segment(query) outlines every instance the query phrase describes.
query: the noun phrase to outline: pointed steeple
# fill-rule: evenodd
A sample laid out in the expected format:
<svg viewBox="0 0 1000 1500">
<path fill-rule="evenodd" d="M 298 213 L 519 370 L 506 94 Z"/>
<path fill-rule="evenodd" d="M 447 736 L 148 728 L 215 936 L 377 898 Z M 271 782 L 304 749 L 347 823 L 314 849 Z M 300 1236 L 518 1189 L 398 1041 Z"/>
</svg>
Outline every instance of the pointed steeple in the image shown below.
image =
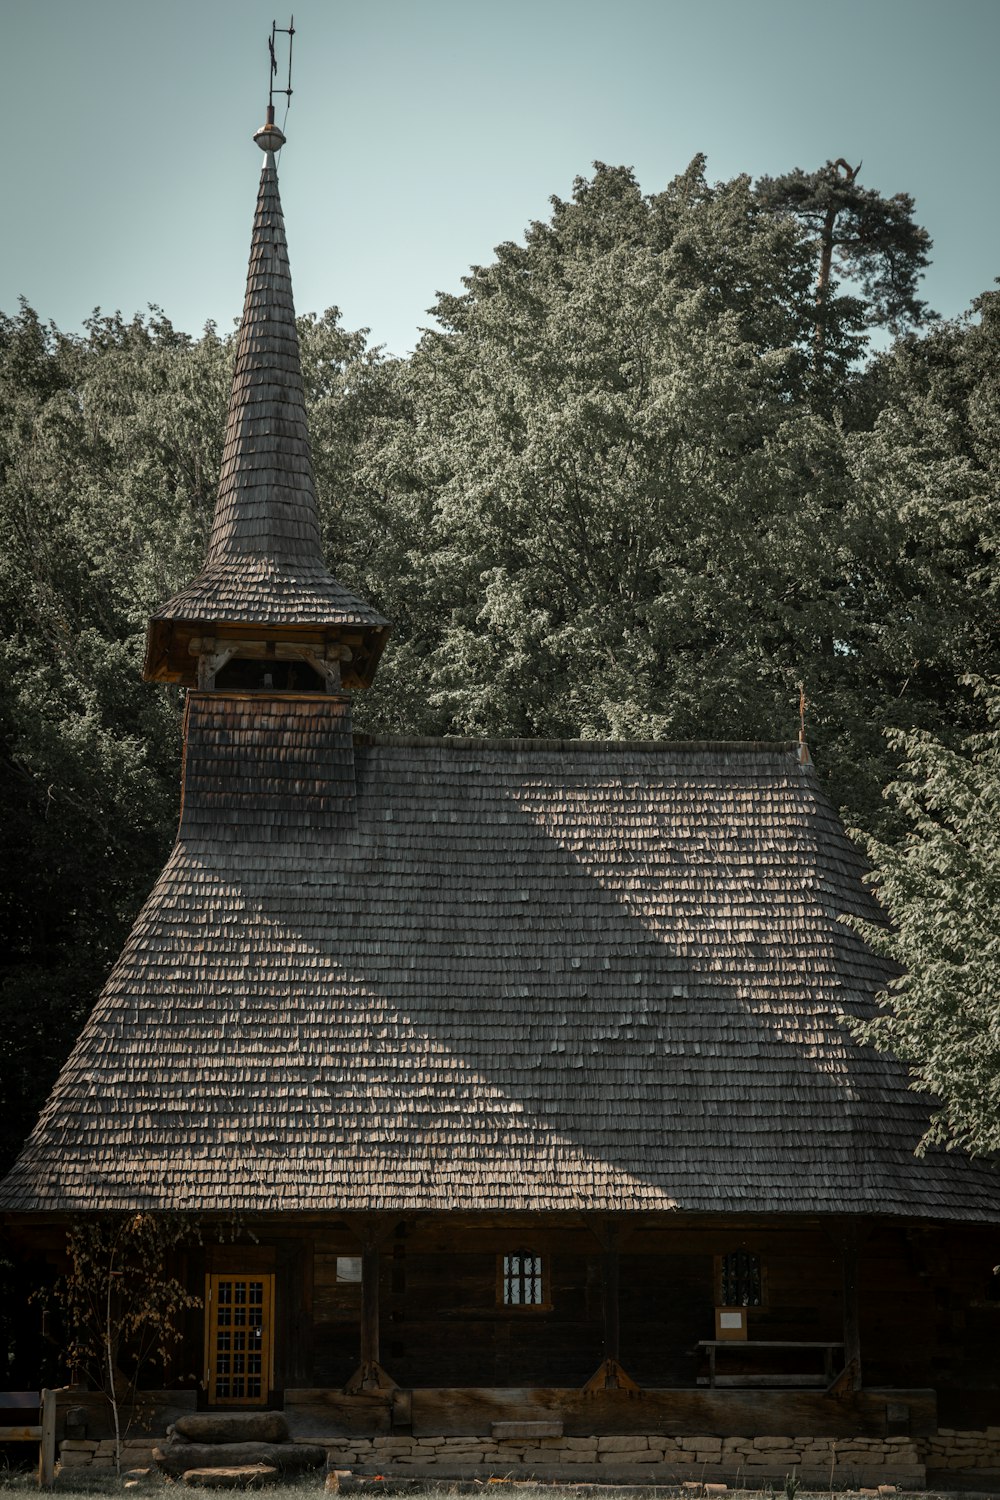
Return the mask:
<svg viewBox="0 0 1000 1500">
<path fill-rule="evenodd" d="M 344 686 L 367 686 L 390 629 L 379 612 L 344 588 L 327 569 L 322 554 L 286 239 L 278 188 L 275 153 L 285 143 L 269 105 L 267 123 L 253 137 L 265 153 L 254 222 L 243 315 L 238 336 L 218 495 L 205 566 L 196 580 L 153 613 L 149 624 L 145 677 L 193 685 L 199 678 L 199 657 L 251 656 L 252 636 L 260 639 L 262 659 L 272 660 L 279 642 L 289 650 L 310 640 L 330 660 L 340 659 Z"/>
</svg>

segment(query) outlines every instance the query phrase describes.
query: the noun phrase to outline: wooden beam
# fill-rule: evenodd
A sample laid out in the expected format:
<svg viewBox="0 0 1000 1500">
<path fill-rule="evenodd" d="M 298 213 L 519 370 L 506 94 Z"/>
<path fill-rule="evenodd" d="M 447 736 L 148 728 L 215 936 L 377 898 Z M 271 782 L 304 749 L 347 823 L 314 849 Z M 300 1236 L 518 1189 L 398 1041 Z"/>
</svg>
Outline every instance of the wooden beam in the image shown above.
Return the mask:
<svg viewBox="0 0 1000 1500">
<path fill-rule="evenodd" d="M 216 675 L 234 654 L 234 650 L 229 648 L 223 648 L 210 653 L 202 653 L 198 655 L 197 668 L 197 686 L 203 690 L 213 689 Z"/>
<path fill-rule="evenodd" d="M 350 1227 L 360 1241 L 362 1269 L 360 1324 L 360 1365 L 345 1389 L 351 1393 L 372 1392 L 391 1392 L 397 1385 L 382 1367 L 380 1361 L 380 1317 L 379 1294 L 381 1247 L 393 1234 L 398 1220 L 389 1215 L 376 1214 Z"/>
<path fill-rule="evenodd" d="M 39 1457 L 38 1481 L 39 1487 L 50 1488 L 54 1485 L 56 1445 L 56 1392 L 44 1388 L 41 1393 L 42 1427 Z"/>
<path fill-rule="evenodd" d="M 351 1393 L 323 1388 L 290 1388 L 285 1391 L 284 1409 L 293 1431 L 310 1433 L 321 1432 L 326 1436 L 361 1436 L 388 1435 L 394 1425 L 391 1414 L 398 1393 L 391 1391 L 384 1393 L 373 1392 Z"/>
<path fill-rule="evenodd" d="M 328 693 L 337 694 L 342 690 L 342 682 L 340 662 L 336 660 L 330 661 L 307 653 L 304 658 L 323 679 Z"/>
<path fill-rule="evenodd" d="M 237 638 L 195 637 L 188 642 L 188 652 L 193 655 L 211 654 L 224 648 L 231 649 L 231 654 L 238 657 L 265 658 L 290 661 L 324 659 L 331 661 L 351 661 L 353 656 L 351 648 L 341 643 L 333 642 L 321 645 L 291 641 Z"/>
<path fill-rule="evenodd" d="M 620 1279 L 620 1263 L 616 1228 L 609 1224 L 602 1254 L 602 1278 L 605 1360 L 617 1364 L 620 1357 L 620 1310 L 619 1301 Z"/>
<path fill-rule="evenodd" d="M 724 1374 L 715 1374 L 714 1387 L 759 1387 L 775 1389 L 798 1387 L 826 1389 L 827 1384 L 825 1375 L 796 1373 L 790 1374 L 770 1374 L 749 1373 L 740 1375 Z"/>
<path fill-rule="evenodd" d="M 599 1391 L 619 1391 L 638 1392 L 641 1388 L 623 1369 L 617 1360 L 609 1358 L 602 1362 L 595 1374 L 581 1388 L 583 1392 L 588 1393 Z"/>
<path fill-rule="evenodd" d="M 851 1391 L 856 1392 L 862 1389 L 859 1293 L 859 1241 L 856 1226 L 847 1226 L 841 1242 L 842 1268 L 844 1347 L 846 1384 Z"/>
<path fill-rule="evenodd" d="M 380 1256 L 377 1239 L 372 1237 L 364 1239 L 362 1247 L 362 1289 L 360 1327 L 360 1358 L 365 1385 L 367 1372 L 380 1363 L 379 1290 Z"/>
<path fill-rule="evenodd" d="M 344 1388 L 344 1394 L 367 1400 L 378 1394 L 390 1395 L 399 1389 L 393 1380 L 378 1362 L 367 1366 L 359 1366 Z"/>
<path fill-rule="evenodd" d="M 604 1359 L 594 1374 L 583 1387 L 583 1391 L 612 1390 L 637 1391 L 641 1388 L 624 1370 L 620 1363 L 620 1246 L 621 1232 L 618 1225 L 610 1219 L 598 1220 L 590 1218 L 587 1224 L 601 1246 L 603 1328 L 604 1334 Z"/>
<path fill-rule="evenodd" d="M 787 1436 L 790 1432 L 836 1437 L 885 1437 L 888 1404 L 904 1403 L 909 1407 L 911 1436 L 928 1436 L 937 1430 L 936 1394 L 930 1390 L 862 1391 L 843 1401 L 831 1400 L 823 1391 L 795 1388 L 783 1390 L 739 1389 L 602 1390 L 595 1391 L 542 1388 L 441 1389 L 421 1387 L 412 1390 L 412 1424 L 414 1436 L 481 1436 L 494 1421 L 561 1420 L 566 1437 L 663 1431 L 722 1436 Z"/>
</svg>

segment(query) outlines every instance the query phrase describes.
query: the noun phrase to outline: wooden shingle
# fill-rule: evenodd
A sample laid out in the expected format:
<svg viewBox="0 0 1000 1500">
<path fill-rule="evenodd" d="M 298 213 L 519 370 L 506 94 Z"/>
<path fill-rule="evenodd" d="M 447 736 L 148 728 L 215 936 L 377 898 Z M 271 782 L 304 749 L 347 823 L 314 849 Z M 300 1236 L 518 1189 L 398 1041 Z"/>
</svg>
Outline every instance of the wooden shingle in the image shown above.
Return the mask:
<svg viewBox="0 0 1000 1500">
<path fill-rule="evenodd" d="M 194 685 L 196 669 L 187 644 L 193 634 L 213 634 L 232 626 L 295 627 L 320 632 L 329 641 L 351 632 L 357 637 L 352 669 L 358 686 L 369 682 L 388 633 L 388 623 L 378 611 L 345 588 L 329 572 L 322 555 L 287 248 L 274 158 L 268 153 L 262 171 L 254 223 L 244 308 L 238 337 L 218 496 L 205 566 L 198 578 L 152 614 L 146 661 L 146 677 Z"/>
<path fill-rule="evenodd" d="M 3 1188 L 2 1206 L 23 1211 L 140 1207 L 194 1210 L 679 1210 L 734 1213 L 867 1214 L 996 1222 L 1000 1217 L 993 1174 L 955 1154 L 912 1155 L 927 1115 L 900 1065 L 852 1042 L 843 1017 L 868 1012 L 886 973 L 839 915 L 872 912 L 857 856 L 793 745 L 692 746 L 353 738 L 346 699 L 198 693 L 190 695 L 185 803 L 176 847 L 29 1143 Z"/>
</svg>

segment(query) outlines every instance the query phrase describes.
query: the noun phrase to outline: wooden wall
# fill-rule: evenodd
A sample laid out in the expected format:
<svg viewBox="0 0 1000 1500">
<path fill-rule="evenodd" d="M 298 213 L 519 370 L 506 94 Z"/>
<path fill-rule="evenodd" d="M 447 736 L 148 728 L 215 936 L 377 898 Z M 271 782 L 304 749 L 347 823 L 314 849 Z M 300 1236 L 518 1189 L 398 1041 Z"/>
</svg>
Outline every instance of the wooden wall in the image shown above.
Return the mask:
<svg viewBox="0 0 1000 1500">
<path fill-rule="evenodd" d="M 585 1224 L 545 1223 L 513 1230 L 501 1223 L 456 1226 L 442 1220 L 380 1221 L 380 1364 L 401 1387 L 579 1388 L 595 1373 L 605 1356 L 604 1255 L 601 1238 Z M 764 1273 L 764 1304 L 748 1310 L 750 1339 L 813 1341 L 843 1339 L 842 1226 L 820 1224 L 735 1226 L 666 1222 L 622 1228 L 619 1235 L 620 1365 L 644 1389 L 703 1386 L 707 1361 L 697 1342 L 713 1337 L 719 1256 L 741 1248 L 760 1255 Z M 864 1386 L 931 1387 L 944 1391 L 1000 1390 L 1000 1279 L 991 1274 L 1000 1252 L 994 1231 L 889 1225 L 861 1229 L 859 1295 Z M 334 1221 L 260 1229 L 247 1253 L 256 1265 L 274 1264 L 279 1315 L 277 1387 L 343 1388 L 359 1368 L 361 1286 L 336 1279 L 337 1256 L 360 1257 L 359 1229 Z M 497 1302 L 497 1257 L 519 1248 L 543 1255 L 547 1271 L 547 1303 L 541 1308 L 508 1308 Z M 205 1258 L 235 1264 L 240 1246 L 207 1247 Z"/>
<path fill-rule="evenodd" d="M 910 1371 L 914 1382 L 947 1391 L 1000 1390 L 1000 1277 L 993 1275 L 993 1267 L 1000 1259 L 1000 1238 L 994 1229 L 951 1231 L 928 1228 L 885 1227 L 872 1232 L 862 1247 L 861 1310 L 866 1381 L 873 1384 L 895 1382 L 902 1371 Z"/>
</svg>

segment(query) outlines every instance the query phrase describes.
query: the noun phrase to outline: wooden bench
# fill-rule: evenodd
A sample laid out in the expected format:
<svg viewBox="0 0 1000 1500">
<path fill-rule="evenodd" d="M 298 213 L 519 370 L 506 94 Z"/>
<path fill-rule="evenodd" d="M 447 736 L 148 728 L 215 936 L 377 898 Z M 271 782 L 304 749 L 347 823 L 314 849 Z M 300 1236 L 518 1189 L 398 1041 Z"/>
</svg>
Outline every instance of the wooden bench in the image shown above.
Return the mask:
<svg viewBox="0 0 1000 1500">
<path fill-rule="evenodd" d="M 38 1477 L 40 1486 L 51 1486 L 54 1478 L 56 1401 L 54 1391 L 0 1392 L 0 1443 L 19 1442 L 39 1443 L 39 1462 Z M 30 1421 L 25 1420 L 30 1414 L 41 1420 Z M 9 1421 L 16 1415 L 21 1420 Z"/>
<path fill-rule="evenodd" d="M 40 1415 L 41 1396 L 39 1391 L 23 1392 L 10 1392 L 0 1391 L 0 1442 L 34 1441 L 40 1443 L 42 1432 L 40 1419 L 30 1423 L 23 1419 L 31 1412 L 38 1419 Z M 19 1419 L 11 1425 L 10 1420 L 16 1413 Z"/>
<path fill-rule="evenodd" d="M 804 1387 L 825 1388 L 832 1384 L 835 1377 L 834 1360 L 835 1351 L 844 1351 L 844 1341 L 754 1340 L 700 1340 L 697 1348 L 707 1351 L 709 1371 L 707 1381 L 702 1377 L 701 1382 L 714 1388 L 721 1386 Z M 823 1370 L 815 1373 L 789 1373 L 785 1372 L 721 1374 L 717 1373 L 717 1355 L 719 1350 L 728 1350 L 735 1353 L 746 1351 L 823 1351 Z"/>
</svg>

